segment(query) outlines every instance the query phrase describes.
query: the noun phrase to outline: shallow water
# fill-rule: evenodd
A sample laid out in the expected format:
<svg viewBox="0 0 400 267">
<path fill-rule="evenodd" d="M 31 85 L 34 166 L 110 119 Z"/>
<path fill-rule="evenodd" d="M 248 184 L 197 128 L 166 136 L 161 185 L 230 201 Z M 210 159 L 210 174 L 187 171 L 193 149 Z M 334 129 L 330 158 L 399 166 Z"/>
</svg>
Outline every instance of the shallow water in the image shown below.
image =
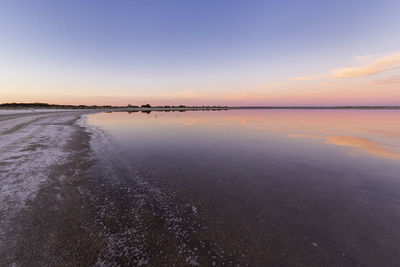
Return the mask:
<svg viewBox="0 0 400 267">
<path fill-rule="evenodd" d="M 87 115 L 86 122 L 94 132 L 91 144 L 99 161 L 93 173 L 106 192 L 105 204 L 112 198 L 114 214 L 106 208 L 102 210 L 110 243 L 110 255 L 104 255 L 103 261 L 146 263 L 153 265 L 162 263 L 216 265 L 334 265 L 395 266 L 400 260 L 400 112 L 395 110 L 232 110 L 228 111 L 205 111 L 133 113 L 124 112 L 102 113 Z M 136 213 L 128 223 L 119 217 L 130 212 Z M 123 248 L 129 253 L 118 253 Z M 123 223 L 109 223 L 116 220 Z"/>
</svg>

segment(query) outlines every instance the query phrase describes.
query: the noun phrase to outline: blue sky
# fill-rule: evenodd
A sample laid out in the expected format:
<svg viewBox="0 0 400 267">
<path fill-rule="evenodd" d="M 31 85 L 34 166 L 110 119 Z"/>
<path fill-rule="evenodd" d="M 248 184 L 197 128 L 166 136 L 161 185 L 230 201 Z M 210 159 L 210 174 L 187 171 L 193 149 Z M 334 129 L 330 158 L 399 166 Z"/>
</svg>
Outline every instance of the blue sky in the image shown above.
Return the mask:
<svg viewBox="0 0 400 267">
<path fill-rule="evenodd" d="M 151 101 L 155 103 L 172 103 L 176 102 L 238 104 L 242 103 L 267 104 L 273 93 L 275 104 L 296 103 L 299 88 L 317 88 L 316 82 L 292 84 L 292 77 L 323 75 L 331 70 L 367 64 L 387 55 L 395 55 L 400 52 L 400 1 L 164 1 L 12 1 L 4 0 L 0 8 L 0 70 L 0 90 L 6 101 L 34 101 L 83 103 L 87 104 L 105 102 L 124 105 L 126 101 Z M 351 87 L 358 86 L 357 81 L 352 79 L 344 86 Z M 396 93 L 392 85 L 383 93 Z M 302 99 L 298 104 L 307 104 L 307 99 Z M 338 104 L 348 99 L 338 99 Z"/>
</svg>

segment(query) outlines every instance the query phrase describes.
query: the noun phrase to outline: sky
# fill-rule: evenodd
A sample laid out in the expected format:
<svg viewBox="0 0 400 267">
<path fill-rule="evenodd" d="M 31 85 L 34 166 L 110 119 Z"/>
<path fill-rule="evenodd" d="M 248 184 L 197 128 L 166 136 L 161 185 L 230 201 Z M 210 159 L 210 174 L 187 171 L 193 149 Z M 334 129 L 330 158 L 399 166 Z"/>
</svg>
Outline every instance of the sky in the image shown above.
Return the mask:
<svg viewBox="0 0 400 267">
<path fill-rule="evenodd" d="M 181 105 L 281 106 L 356 105 L 400 105 L 400 0 L 362 1 L 282 0 L 278 1 L 204 0 L 159 0 L 99 0 L 95 1 L 57 0 L 2 0 L 0 7 L 0 102 L 42 102 L 60 104 L 117 105 L 138 105 L 148 103 L 152 105 Z"/>
</svg>

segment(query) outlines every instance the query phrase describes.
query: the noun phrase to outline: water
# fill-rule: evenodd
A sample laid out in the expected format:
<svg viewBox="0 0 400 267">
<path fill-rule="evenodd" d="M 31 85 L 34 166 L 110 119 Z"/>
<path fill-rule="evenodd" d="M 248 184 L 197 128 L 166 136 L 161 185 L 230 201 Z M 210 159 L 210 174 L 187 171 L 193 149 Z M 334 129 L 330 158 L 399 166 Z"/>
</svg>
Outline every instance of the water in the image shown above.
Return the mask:
<svg viewBox="0 0 400 267">
<path fill-rule="evenodd" d="M 119 224 L 107 224 L 107 233 L 114 240 L 110 244 L 110 254 L 103 256 L 104 261 L 144 263 L 155 265 L 164 263 L 214 265 L 332 265 L 395 266 L 400 259 L 400 112 L 393 110 L 233 110 L 229 111 L 207 111 L 132 113 L 120 112 L 87 115 L 87 122 L 95 131 L 91 142 L 99 161 L 93 175 L 104 188 L 103 194 L 112 200 L 114 213 L 108 206 L 103 212 L 104 221 L 122 220 Z M 140 252 L 123 254 L 115 252 L 126 247 L 130 250 L 140 247 Z M 121 219 L 121 213 L 134 213 L 130 220 Z"/>
</svg>

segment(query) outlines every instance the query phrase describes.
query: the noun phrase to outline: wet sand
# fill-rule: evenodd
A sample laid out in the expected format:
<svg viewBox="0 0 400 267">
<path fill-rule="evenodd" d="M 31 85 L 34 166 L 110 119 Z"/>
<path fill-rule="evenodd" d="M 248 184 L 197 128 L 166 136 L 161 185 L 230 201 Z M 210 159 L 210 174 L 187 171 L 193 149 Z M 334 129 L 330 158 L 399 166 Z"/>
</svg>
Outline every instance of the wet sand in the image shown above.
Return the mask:
<svg viewBox="0 0 400 267">
<path fill-rule="evenodd" d="M 83 127 L 77 122 L 84 111 L 7 115 L 0 116 L 0 151 L 2 155 L 0 178 L 2 190 L 10 195 L 1 203 L 0 224 L 0 265 L 40 266 L 44 265 L 81 266 L 101 265 L 110 266 L 122 265 L 127 266 L 186 266 L 190 265 L 217 266 L 393 266 L 400 262 L 399 205 L 399 183 L 381 176 L 379 182 L 364 177 L 341 179 L 346 171 L 323 172 L 319 169 L 293 164 L 271 168 L 262 180 L 258 179 L 267 161 L 274 162 L 273 158 L 254 157 L 253 161 L 260 169 L 255 168 L 250 172 L 236 164 L 241 161 L 241 156 L 226 165 L 228 172 L 199 176 L 207 168 L 214 168 L 209 161 L 200 161 L 204 155 L 198 154 L 199 161 L 166 153 L 161 161 L 153 162 L 148 154 L 131 161 L 106 133 Z M 26 194 L 18 198 L 11 197 L 21 188 Z M 27 185 L 21 180 L 35 178 L 39 179 Z M 4 189 L 11 178 L 15 178 L 13 185 Z M 176 159 L 181 167 L 177 169 Z"/>
<path fill-rule="evenodd" d="M 91 164 L 90 153 L 88 142 L 89 136 L 84 130 L 76 125 L 76 121 L 84 112 L 67 112 L 28 113 L 24 114 L 0 116 L 1 125 L 14 124 L 13 128 L 1 131 L 1 137 L 16 136 L 8 142 L 2 139 L 0 150 L 3 154 L 1 165 L 4 171 L 0 173 L 1 181 L 1 189 L 10 196 L 2 201 L 1 208 L 0 225 L 2 234 L 0 238 L 0 262 L 4 265 L 15 264 L 25 266 L 64 265 L 87 265 L 95 262 L 101 242 L 97 242 L 96 237 L 89 237 L 93 231 L 95 215 L 91 208 L 84 188 L 88 186 L 88 177 L 85 172 Z M 24 198 L 12 198 L 19 192 L 24 192 Z M 28 184 L 24 184 L 23 180 L 29 180 Z M 5 182 L 12 183 L 10 187 Z M 22 118 L 22 121 L 14 121 Z M 52 160 L 57 157 L 61 159 Z"/>
</svg>

